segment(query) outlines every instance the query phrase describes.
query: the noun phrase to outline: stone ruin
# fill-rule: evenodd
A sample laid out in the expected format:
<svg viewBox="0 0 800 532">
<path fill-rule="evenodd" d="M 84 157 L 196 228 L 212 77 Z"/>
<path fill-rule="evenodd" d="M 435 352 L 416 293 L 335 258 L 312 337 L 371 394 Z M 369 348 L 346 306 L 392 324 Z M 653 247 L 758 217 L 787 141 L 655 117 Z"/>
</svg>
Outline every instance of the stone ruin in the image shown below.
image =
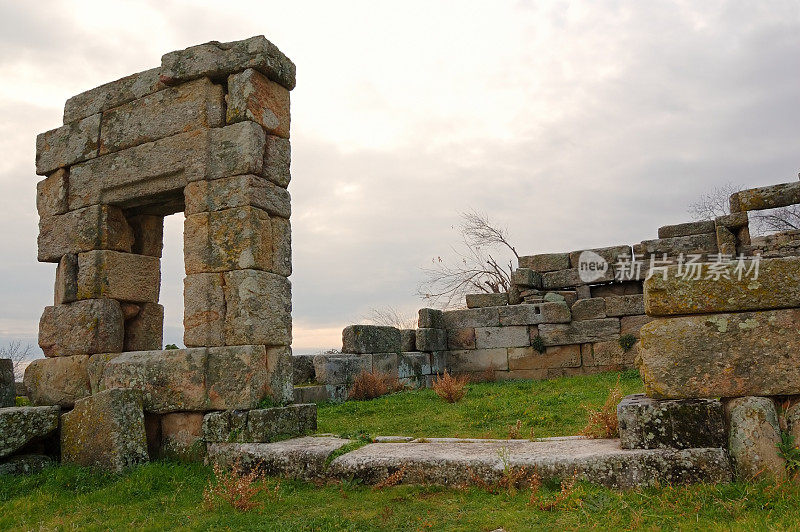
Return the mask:
<svg viewBox="0 0 800 532">
<path fill-rule="evenodd" d="M 402 468 L 405 482 L 457 483 L 476 476 L 495 480 L 507 464 L 558 477 L 573 476 L 617 487 L 787 475 L 777 444 L 785 432 L 800 440 L 800 344 L 800 231 L 750 238 L 748 211 L 800 204 L 800 181 L 744 191 L 731 196 L 731 216 L 659 228 L 658 239 L 607 248 L 521 257 L 509 293 L 468 295 L 465 310 L 420 309 L 417 330 L 354 324 L 343 331 L 343 354 L 291 357 L 291 284 L 289 92 L 295 85 L 295 65 L 262 36 L 231 43 L 209 43 L 166 54 L 159 67 L 112 82 L 70 98 L 64 108 L 64 125 L 37 137 L 37 203 L 40 216 L 39 261 L 57 263 L 53 304 L 41 316 L 39 342 L 46 356 L 27 367 L 23 386 L 34 407 L 14 407 L 15 391 L 10 361 L 0 361 L 0 473 L 32 471 L 55 459 L 117 470 L 160 456 L 264 468 L 267 472 L 305 478 L 336 476 L 377 482 Z M 539 379 L 639 367 L 647 394 L 627 397 L 618 407 L 620 440 L 462 441 L 387 437 L 331 460 L 331 454 L 351 443 L 347 439 L 323 436 L 276 440 L 316 431 L 316 400 L 344 399 L 353 377 L 362 371 L 387 373 L 418 387 L 445 371 L 486 379 Z M 158 303 L 164 215 L 185 212 L 185 349 L 162 349 L 163 309 Z M 720 274 L 720 263 L 760 271 L 756 278 Z M 690 278 L 680 254 L 693 254 Z M 497 461 L 502 449 L 509 464 Z"/>
</svg>

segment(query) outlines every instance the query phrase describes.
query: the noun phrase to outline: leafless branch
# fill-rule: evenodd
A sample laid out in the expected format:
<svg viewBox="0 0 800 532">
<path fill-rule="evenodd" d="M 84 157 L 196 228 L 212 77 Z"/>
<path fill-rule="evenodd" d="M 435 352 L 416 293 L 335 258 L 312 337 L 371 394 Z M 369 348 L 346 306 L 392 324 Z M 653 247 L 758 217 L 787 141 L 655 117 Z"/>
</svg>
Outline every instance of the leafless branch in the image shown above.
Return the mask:
<svg viewBox="0 0 800 532">
<path fill-rule="evenodd" d="M 417 326 L 417 315 L 403 312 L 392 306 L 382 308 L 371 308 L 369 316 L 365 319 L 376 325 L 381 325 L 395 327 L 399 329 L 415 329 Z"/>
<path fill-rule="evenodd" d="M 0 348 L 0 359 L 11 359 L 12 361 L 15 376 L 19 377 L 21 374 L 26 362 L 33 358 L 33 347 L 29 344 L 24 345 L 19 341 L 13 341 L 6 345 L 1 347 Z"/>
<path fill-rule="evenodd" d="M 711 192 L 701 195 L 699 199 L 690 205 L 688 211 L 694 220 L 712 220 L 720 216 L 730 214 L 729 198 L 733 194 L 742 190 L 742 187 L 728 183 L 719 187 L 715 187 Z"/>
<path fill-rule="evenodd" d="M 800 229 L 800 205 L 791 206 L 761 211 L 751 211 L 749 215 L 751 226 L 752 235 L 761 235 L 778 232 Z M 720 187 L 715 188 L 710 192 L 703 195 L 689 207 L 689 212 L 695 220 L 707 220 L 722 216 L 730 213 L 729 199 L 732 194 L 740 191 L 744 188 L 729 183 Z"/>
</svg>

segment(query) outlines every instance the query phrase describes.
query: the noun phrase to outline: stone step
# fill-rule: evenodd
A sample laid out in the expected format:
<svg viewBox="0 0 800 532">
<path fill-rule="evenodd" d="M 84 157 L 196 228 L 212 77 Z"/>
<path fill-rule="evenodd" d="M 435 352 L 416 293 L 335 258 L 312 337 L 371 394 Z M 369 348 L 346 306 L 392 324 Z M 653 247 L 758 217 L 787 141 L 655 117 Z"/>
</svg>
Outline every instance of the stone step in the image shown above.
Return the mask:
<svg viewBox="0 0 800 532">
<path fill-rule="evenodd" d="M 535 441 L 521 440 L 493 440 L 419 439 L 406 443 L 373 443 L 344 454 L 327 463 L 331 454 L 352 442 L 345 439 L 327 436 L 301 438 L 268 444 L 244 444 L 222 443 L 209 445 L 209 459 L 227 467 L 238 464 L 245 468 L 257 467 L 269 474 L 309 479 L 322 477 L 346 479 L 357 478 L 369 484 L 381 482 L 390 475 L 403 469 L 402 482 L 412 484 L 464 485 L 474 483 L 476 477 L 487 483 L 498 482 L 508 468 L 523 469 L 531 473 L 535 471 L 543 478 L 565 479 L 574 477 L 609 487 L 625 489 L 655 485 L 731 481 L 732 475 L 728 456 L 724 448 L 623 450 L 618 439 L 555 438 Z"/>
</svg>

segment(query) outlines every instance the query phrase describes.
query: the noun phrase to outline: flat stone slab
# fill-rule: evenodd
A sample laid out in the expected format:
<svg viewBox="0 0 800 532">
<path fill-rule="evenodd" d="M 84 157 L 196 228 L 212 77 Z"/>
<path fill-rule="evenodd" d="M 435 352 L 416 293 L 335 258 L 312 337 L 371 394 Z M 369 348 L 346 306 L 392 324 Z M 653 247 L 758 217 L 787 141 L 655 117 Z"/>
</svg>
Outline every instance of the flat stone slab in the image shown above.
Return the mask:
<svg viewBox="0 0 800 532">
<path fill-rule="evenodd" d="M 41 407 L 18 407 L 0 408 L 0 458 L 6 457 L 17 451 L 33 440 L 43 438 L 54 432 L 58 427 L 60 410 L 59 406 L 45 406 Z"/>
</svg>

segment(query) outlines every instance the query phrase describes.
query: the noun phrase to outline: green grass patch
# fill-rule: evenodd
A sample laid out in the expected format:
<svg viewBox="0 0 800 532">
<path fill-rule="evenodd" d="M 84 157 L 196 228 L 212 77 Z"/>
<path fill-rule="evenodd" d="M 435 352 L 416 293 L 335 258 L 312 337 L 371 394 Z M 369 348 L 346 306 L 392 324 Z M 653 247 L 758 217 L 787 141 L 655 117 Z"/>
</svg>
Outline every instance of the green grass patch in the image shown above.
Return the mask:
<svg viewBox="0 0 800 532">
<path fill-rule="evenodd" d="M 534 437 L 577 435 L 587 424 L 587 408 L 600 408 L 619 377 L 624 394 L 641 393 L 643 385 L 637 371 L 621 372 L 610 372 L 589 376 L 568 377 L 543 381 L 511 381 L 470 384 L 468 393 L 459 403 L 449 404 L 443 401 L 431 390 L 404 391 L 367 401 L 350 401 L 338 404 L 330 403 L 318 405 L 318 432 L 339 434 L 348 433 L 426 437 L 456 437 L 507 438 L 510 426 L 522 421 L 520 433 L 523 438 L 529 437 L 532 428 Z"/>
</svg>

